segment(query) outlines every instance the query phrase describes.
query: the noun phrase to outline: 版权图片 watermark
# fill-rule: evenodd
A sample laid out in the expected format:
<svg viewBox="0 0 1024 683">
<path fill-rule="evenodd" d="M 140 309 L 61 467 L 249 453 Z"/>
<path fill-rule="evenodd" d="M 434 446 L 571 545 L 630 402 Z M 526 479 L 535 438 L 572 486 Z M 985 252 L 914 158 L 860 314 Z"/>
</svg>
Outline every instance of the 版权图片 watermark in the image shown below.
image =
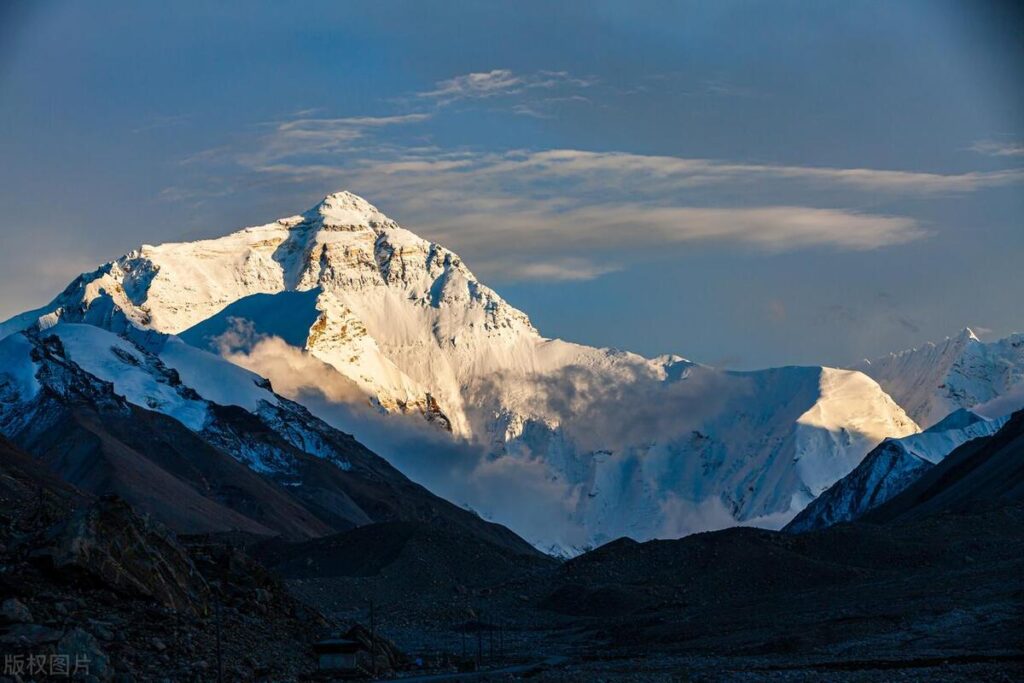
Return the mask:
<svg viewBox="0 0 1024 683">
<path fill-rule="evenodd" d="M 90 660 L 87 656 L 81 655 L 72 656 L 67 654 L 4 654 L 3 673 L 10 676 L 19 675 L 43 675 L 51 677 L 69 677 L 77 675 L 88 675 Z"/>
</svg>

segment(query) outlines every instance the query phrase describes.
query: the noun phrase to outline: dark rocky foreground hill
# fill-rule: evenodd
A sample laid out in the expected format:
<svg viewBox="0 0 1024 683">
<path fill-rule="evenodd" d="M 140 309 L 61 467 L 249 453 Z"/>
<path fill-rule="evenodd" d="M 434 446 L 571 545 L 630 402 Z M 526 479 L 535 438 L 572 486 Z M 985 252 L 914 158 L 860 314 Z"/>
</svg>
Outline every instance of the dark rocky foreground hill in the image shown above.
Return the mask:
<svg viewBox="0 0 1024 683">
<path fill-rule="evenodd" d="M 44 673 L 52 673 L 58 657 L 83 664 L 94 680 L 216 680 L 218 623 L 221 631 L 221 657 L 229 680 L 244 680 L 264 671 L 275 680 L 286 680 L 311 670 L 307 643 L 330 628 L 324 616 L 290 596 L 279 581 L 237 549 L 222 543 L 182 542 L 161 525 L 136 514 L 125 501 L 110 497 L 96 499 L 56 479 L 31 458 L 0 438 L 0 646 L 9 680 L 46 680 L 46 676 L 30 670 L 32 658 L 43 658 Z"/>
<path fill-rule="evenodd" d="M 533 677 L 543 680 L 960 680 L 1014 680 L 1024 674 L 1024 501 L 1024 416 L 1021 412 L 995 435 L 966 444 L 866 521 L 800 534 L 738 528 L 672 540 L 638 543 L 623 538 L 562 564 L 505 560 L 495 548 L 466 546 L 419 528 L 385 525 L 287 547 L 265 548 L 262 558 L 283 573 L 295 592 L 335 615 L 365 616 L 357 597 L 376 599 L 378 623 L 409 651 L 468 650 L 472 658 L 479 644 L 471 625 L 484 631 L 481 650 L 487 660 L 491 632 L 499 632 L 506 657 L 543 664 Z"/>
<path fill-rule="evenodd" d="M 736 528 L 674 540 L 639 543 L 621 539 L 562 564 L 456 528 L 416 520 L 381 522 L 299 542 L 244 534 L 175 537 L 119 501 L 87 495 L 55 478 L 39 461 L 2 444 L 3 623 L 0 643 L 19 652 L 87 652 L 112 675 L 134 674 L 134 679 L 211 680 L 216 661 L 217 604 L 221 606 L 222 658 L 230 679 L 244 680 L 270 668 L 270 680 L 303 680 L 314 673 L 309 644 L 321 635 L 368 623 L 371 602 L 376 629 L 396 643 L 378 670 L 415 676 L 418 660 L 425 672 L 439 673 L 476 665 L 505 670 L 494 679 L 573 680 L 1018 680 L 1024 673 L 1024 486 L 1024 412 L 991 437 L 967 443 L 901 493 L 860 521 L 802 534 Z"/>
</svg>

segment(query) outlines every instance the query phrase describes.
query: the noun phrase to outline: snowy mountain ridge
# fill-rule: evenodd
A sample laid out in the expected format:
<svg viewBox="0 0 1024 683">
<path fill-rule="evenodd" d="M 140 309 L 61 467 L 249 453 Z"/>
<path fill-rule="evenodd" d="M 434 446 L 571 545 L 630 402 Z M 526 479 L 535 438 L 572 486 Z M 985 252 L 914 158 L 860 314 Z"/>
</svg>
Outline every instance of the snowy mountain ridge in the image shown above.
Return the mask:
<svg viewBox="0 0 1024 683">
<path fill-rule="evenodd" d="M 923 432 L 901 438 L 887 439 L 864 458 L 852 472 L 838 481 L 812 502 L 786 526 L 786 530 L 797 533 L 813 530 L 856 519 L 902 492 L 922 475 L 964 443 L 996 433 L 1009 419 L 1009 414 L 989 420 L 966 409 L 959 409 Z"/>
<path fill-rule="evenodd" d="M 930 343 L 870 361 L 864 360 L 853 368 L 873 377 L 922 427 L 928 427 L 960 408 L 972 408 L 1007 394 L 1024 383 L 1024 334 L 1015 334 L 993 342 L 982 342 L 969 327 L 939 343 Z"/>
<path fill-rule="evenodd" d="M 229 358 L 265 376 L 271 371 L 258 363 L 254 347 L 270 338 L 319 363 L 313 383 L 343 382 L 356 388 L 363 402 L 384 412 L 420 414 L 452 432 L 452 442 L 470 443 L 480 450 L 479 460 L 470 471 L 424 473 L 421 483 L 508 525 L 539 546 L 569 552 L 623 535 L 641 538 L 679 535 L 743 522 L 780 527 L 822 491 L 848 472 L 882 439 L 913 434 L 919 428 L 874 380 L 857 371 L 798 366 L 751 372 L 724 372 L 671 356 L 654 359 L 542 337 L 523 314 L 478 280 L 455 253 L 404 229 L 360 197 L 340 191 L 307 212 L 205 241 L 145 246 L 76 279 L 49 305 L 0 324 L 0 337 L 25 328 L 50 326 L 60 321 L 85 323 L 135 338 L 143 329 L 179 336 L 193 344 L 222 351 L 231 338 Z M 189 347 L 173 337 L 160 353 L 164 363 Z M 550 511 L 546 516 L 523 516 L 521 508 L 532 504 Z M 219 400 L 252 409 L 245 398 Z M 181 413 L 181 420 L 200 420 L 199 414 Z M 240 321 L 254 336 L 238 335 Z M 303 401 L 301 386 L 290 398 Z M 358 436 L 360 425 L 345 425 Z"/>
<path fill-rule="evenodd" d="M 94 495 L 115 494 L 178 532 L 193 533 L 239 530 L 260 535 L 302 539 L 323 536 L 375 522 L 416 520 L 530 555 L 537 551 L 507 529 L 487 522 L 425 490 L 348 435 L 319 420 L 305 408 L 274 393 L 267 381 L 217 356 L 189 346 L 173 337 L 139 329 L 121 336 L 92 325 L 63 323 L 9 335 L 0 341 L 0 432 L 66 481 Z"/>
</svg>

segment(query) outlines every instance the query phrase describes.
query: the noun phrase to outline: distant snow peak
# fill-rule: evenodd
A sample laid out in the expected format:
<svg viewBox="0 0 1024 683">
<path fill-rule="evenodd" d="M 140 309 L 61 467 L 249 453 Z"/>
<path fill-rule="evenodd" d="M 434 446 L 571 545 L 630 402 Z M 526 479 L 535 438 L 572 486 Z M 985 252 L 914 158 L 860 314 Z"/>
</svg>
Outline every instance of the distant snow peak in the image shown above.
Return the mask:
<svg viewBox="0 0 1024 683">
<path fill-rule="evenodd" d="M 959 408 L 973 408 L 1011 392 L 1024 381 L 1024 334 L 1017 334 L 992 342 L 982 342 L 969 327 L 939 343 L 930 343 L 859 364 L 856 368 L 873 377 L 922 427 L 928 427 Z"/>
<path fill-rule="evenodd" d="M 969 341 L 980 342 L 981 340 L 976 335 L 974 331 L 969 327 L 964 327 L 957 336 L 965 341 Z"/>
</svg>

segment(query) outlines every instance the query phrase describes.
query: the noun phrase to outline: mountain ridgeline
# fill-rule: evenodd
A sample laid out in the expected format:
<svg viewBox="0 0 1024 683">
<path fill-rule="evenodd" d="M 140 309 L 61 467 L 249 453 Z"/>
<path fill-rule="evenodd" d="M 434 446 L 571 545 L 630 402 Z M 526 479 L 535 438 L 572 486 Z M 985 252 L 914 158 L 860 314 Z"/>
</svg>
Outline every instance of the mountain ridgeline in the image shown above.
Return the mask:
<svg viewBox="0 0 1024 683">
<path fill-rule="evenodd" d="M 739 524 L 779 528 L 860 463 L 883 439 L 912 436 L 940 407 L 971 407 L 1009 390 L 1024 364 L 1013 337 L 991 353 L 975 339 L 957 343 L 936 362 L 903 360 L 872 364 L 867 372 L 821 367 L 789 367 L 747 372 L 722 371 L 675 356 L 653 358 L 546 338 L 517 310 L 479 280 L 456 253 L 404 229 L 364 199 L 339 191 L 303 213 L 208 240 L 142 247 L 77 278 L 49 304 L 0 324 L 11 350 L 29 343 L 41 355 L 49 337 L 59 338 L 81 377 L 108 383 L 129 408 L 161 415 L 179 423 L 166 429 L 188 434 L 288 491 L 273 498 L 280 520 L 231 517 L 240 513 L 216 497 L 216 518 L 260 532 L 284 530 L 314 536 L 327 526 L 406 518 L 412 502 L 379 499 L 387 515 L 356 499 L 354 488 L 331 484 L 364 472 L 347 451 L 363 447 L 350 438 L 343 449 L 328 423 L 353 434 L 428 489 L 511 528 L 538 548 L 569 555 L 621 536 L 643 539 L 669 537 Z M 0 364 L 2 386 L 32 385 L 40 365 Z M 2 405 L 4 433 L 29 444 L 18 420 L 24 401 L 16 397 Z M 966 380 L 947 381 L 943 402 L 929 399 L 943 380 L 923 369 Z M 293 515 L 285 501 L 298 499 L 313 518 Z M 54 462 L 61 461 L 60 448 L 39 443 Z M 223 474 L 230 464 L 210 456 Z M 899 401 L 914 406 L 909 416 Z"/>
</svg>

